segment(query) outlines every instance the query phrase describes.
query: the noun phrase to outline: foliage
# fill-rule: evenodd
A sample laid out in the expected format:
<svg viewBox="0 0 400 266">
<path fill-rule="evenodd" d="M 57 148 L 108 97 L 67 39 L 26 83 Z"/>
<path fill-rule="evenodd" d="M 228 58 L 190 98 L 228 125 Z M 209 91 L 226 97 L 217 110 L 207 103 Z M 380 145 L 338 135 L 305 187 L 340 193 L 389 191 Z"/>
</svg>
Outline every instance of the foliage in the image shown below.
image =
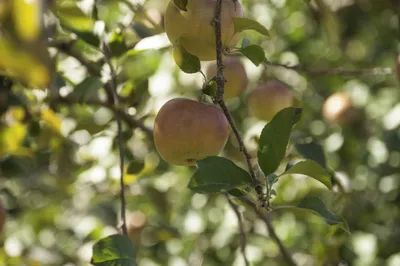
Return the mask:
<svg viewBox="0 0 400 266">
<path fill-rule="evenodd" d="M 257 214 L 260 210 L 272 223 L 277 236 L 299 265 L 399 265 L 400 211 L 400 145 L 399 82 L 396 75 L 362 75 L 367 68 L 395 67 L 400 31 L 394 1 L 337 1 L 329 0 L 307 1 L 241 1 L 247 18 L 234 19 L 235 31 L 242 35 L 241 46 L 223 52 L 241 55 L 250 79 L 249 90 L 270 79 L 279 79 L 291 86 L 297 99 L 296 107 L 283 109 L 267 124 L 249 116 L 245 96 L 225 101 L 249 152 L 259 184 L 253 180 L 233 133 L 221 155 L 205 158 L 192 168 L 169 165 L 159 157 L 153 143 L 152 129 L 155 116 L 163 103 L 174 97 L 201 98 L 212 105 L 213 98 L 202 94 L 215 95 L 216 84 L 214 79 L 206 81 L 201 71 L 207 66 L 177 42 L 172 48 L 164 32 L 162 18 L 167 2 L 157 0 L 145 1 L 139 4 L 129 0 L 69 0 L 35 1 L 0 1 L 0 201 L 7 211 L 7 219 L 0 237 L 0 265 L 128 265 L 243 265 L 241 249 L 242 238 L 235 213 L 225 199 L 230 196 L 243 216 L 247 247 L 246 253 L 251 265 L 284 265 L 288 263 L 272 233 Z M 322 117 L 322 105 L 327 96 L 340 91 L 349 94 L 359 114 L 357 121 L 344 125 L 331 124 Z M 117 116 L 121 118 L 124 165 L 124 180 L 130 243 L 125 236 L 118 235 L 121 215 L 119 154 Z M 265 194 L 263 198 L 254 191 L 260 184 Z M 262 201 L 268 201 L 271 211 L 261 209 Z M 118 99 L 113 102 L 113 88 L 117 84 Z M 188 1 L 174 1 L 184 10 Z M 314 70 L 327 70 L 328 75 L 317 75 Z"/>
</svg>

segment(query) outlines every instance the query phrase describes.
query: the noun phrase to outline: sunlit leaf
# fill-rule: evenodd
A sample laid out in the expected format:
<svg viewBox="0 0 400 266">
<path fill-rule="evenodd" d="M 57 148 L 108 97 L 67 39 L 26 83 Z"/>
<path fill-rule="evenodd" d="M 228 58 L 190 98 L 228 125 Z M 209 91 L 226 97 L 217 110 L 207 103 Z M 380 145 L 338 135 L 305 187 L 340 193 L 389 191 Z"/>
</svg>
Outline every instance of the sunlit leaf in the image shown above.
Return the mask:
<svg viewBox="0 0 400 266">
<path fill-rule="evenodd" d="M 257 66 L 264 62 L 266 60 L 264 51 L 261 46 L 255 45 L 247 45 L 239 50 L 239 52 L 250 60 L 253 64 Z"/>
<path fill-rule="evenodd" d="M 96 266 L 137 266 L 135 255 L 134 248 L 131 241 L 127 236 L 115 234 L 102 239 L 93 245 L 93 253 L 91 263 Z"/>
<path fill-rule="evenodd" d="M 244 170 L 236 165 L 231 161 L 225 158 L 216 156 L 211 156 L 197 162 L 198 169 L 196 171 L 193 175 L 189 183 L 188 187 L 192 190 L 199 193 L 211 193 L 227 191 L 239 186 L 243 186 L 251 183 L 251 178 L 249 174 Z"/>
<path fill-rule="evenodd" d="M 35 40 L 39 35 L 41 30 L 42 16 L 42 12 L 43 8 L 42 5 L 43 1 L 39 0 L 13 0 L 13 13 L 12 11 L 15 28 L 20 38 L 24 40 L 31 41 Z"/>
<path fill-rule="evenodd" d="M 149 50 L 135 50 L 131 49 L 124 54 L 119 60 L 123 68 L 123 72 L 125 76 L 135 81 L 142 81 L 148 78 L 154 74 L 157 70 L 159 66 L 160 62 L 160 57 L 161 55 L 159 51 L 153 49 Z"/>
<path fill-rule="evenodd" d="M 183 72 L 188 73 L 196 73 L 200 71 L 201 69 L 200 61 L 198 57 L 187 52 L 185 48 L 180 44 L 179 40 L 175 43 L 173 52 L 175 61 L 176 63 Z"/>
<path fill-rule="evenodd" d="M 20 148 L 25 137 L 27 132 L 25 126 L 21 124 L 15 124 L 15 125 L 7 127 L 0 127 L 0 157 L 1 157 L 7 154 L 11 154 L 15 152 Z"/>
<path fill-rule="evenodd" d="M 275 171 L 278 167 L 285 154 L 292 128 L 301 118 L 301 109 L 289 107 L 282 110 L 276 114 L 273 118 L 264 128 L 261 133 L 259 141 L 258 160 L 259 165 L 265 175 L 269 175 Z"/>
<path fill-rule="evenodd" d="M 66 0 L 68 1 L 56 1 L 57 4 L 55 9 L 56 13 L 62 24 L 64 24 L 76 30 L 83 31 L 91 31 L 94 25 L 94 21 L 88 16 L 77 6 L 75 1 Z"/>
<path fill-rule="evenodd" d="M 240 17 L 234 17 L 233 20 L 235 33 L 241 32 L 245 30 L 253 30 L 265 36 L 269 37 L 270 35 L 268 31 L 263 25 L 256 21 L 248 18 Z"/>
<path fill-rule="evenodd" d="M 61 134 L 61 121 L 60 117 L 58 117 L 56 113 L 55 113 L 50 109 L 43 109 L 41 112 L 41 118 L 48 126 L 50 128 L 57 133 Z"/>
<path fill-rule="evenodd" d="M 23 81 L 32 86 L 37 86 L 41 88 L 47 87 L 50 81 L 51 71 L 49 63 L 50 59 L 46 46 L 38 44 L 29 46 L 29 50 L 20 48 L 18 44 L 7 39 L 0 39 L 0 69 L 3 69 L 10 76 Z"/>
<path fill-rule="evenodd" d="M 288 170 L 281 174 L 281 176 L 289 174 L 302 174 L 310 177 L 320 182 L 325 185 L 328 189 L 332 189 L 332 185 L 331 176 L 328 171 L 327 171 L 317 163 L 314 161 L 310 160 L 306 160 L 297 163 Z"/>
</svg>

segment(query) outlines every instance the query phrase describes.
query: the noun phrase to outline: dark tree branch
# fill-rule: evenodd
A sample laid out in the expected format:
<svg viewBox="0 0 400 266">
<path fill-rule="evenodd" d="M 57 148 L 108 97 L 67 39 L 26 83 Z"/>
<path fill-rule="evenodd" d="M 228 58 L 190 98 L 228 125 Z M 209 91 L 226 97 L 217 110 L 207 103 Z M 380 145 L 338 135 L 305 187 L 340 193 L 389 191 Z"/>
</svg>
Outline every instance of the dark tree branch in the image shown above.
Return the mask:
<svg viewBox="0 0 400 266">
<path fill-rule="evenodd" d="M 371 75 L 390 75 L 394 73 L 393 69 L 388 67 L 386 68 L 379 68 L 357 69 L 346 69 L 342 68 L 322 69 L 316 69 L 308 68 L 300 66 L 291 66 L 283 64 L 272 62 L 266 62 L 265 65 L 273 67 L 282 67 L 286 69 L 292 70 L 309 74 L 325 76 L 323 75 L 333 75 L 348 76 Z"/>
<path fill-rule="evenodd" d="M 67 104 L 86 104 L 92 106 L 99 106 L 107 108 L 120 115 L 123 120 L 130 126 L 133 128 L 139 128 L 151 139 L 153 139 L 153 133 L 152 129 L 149 128 L 144 125 L 143 122 L 137 119 L 126 113 L 120 108 L 111 104 L 97 100 L 87 100 L 83 102 L 70 98 L 59 98 L 54 100 L 58 102 L 56 103 Z"/>
<path fill-rule="evenodd" d="M 239 226 L 240 234 L 240 238 L 241 250 L 245 264 L 246 266 L 250 266 L 250 265 L 245 252 L 247 243 L 246 234 L 244 228 L 244 226 L 242 216 L 239 210 L 237 205 L 232 201 L 228 193 L 225 193 L 225 197 L 227 198 L 229 204 L 235 213 L 237 217 Z"/>
<path fill-rule="evenodd" d="M 75 49 L 74 44 L 77 40 L 72 40 L 64 41 L 50 41 L 48 44 L 49 47 L 51 47 L 55 48 L 61 52 L 76 59 L 78 61 L 85 67 L 90 75 L 93 76 L 101 77 L 101 67 L 96 64 L 96 63 L 89 60 L 83 56 L 80 52 Z"/>
<path fill-rule="evenodd" d="M 215 28 L 216 42 L 217 73 L 217 75 L 215 78 L 218 88 L 214 101 L 216 103 L 220 106 L 226 117 L 239 144 L 240 151 L 244 154 L 253 183 L 253 184 L 261 202 L 262 206 L 265 207 L 265 198 L 263 193 L 263 189 L 260 182 L 256 176 L 253 169 L 251 162 L 251 156 L 247 150 L 244 144 L 243 139 L 225 103 L 223 98 L 225 81 L 223 70 L 224 66 L 222 60 L 223 49 L 221 35 L 221 16 L 222 0 L 217 0 L 216 5 L 216 11 L 215 16 L 213 22 Z"/>
<path fill-rule="evenodd" d="M 126 202 L 125 195 L 124 172 L 124 150 L 122 132 L 122 124 L 120 112 L 116 112 L 116 117 L 118 132 L 117 131 L 118 139 L 118 144 L 120 164 L 120 186 L 121 216 L 121 226 L 123 234 L 126 235 L 128 234 L 127 228 L 126 217 Z M 114 106 L 119 106 L 119 98 L 117 90 L 118 83 L 117 79 L 117 75 L 113 65 L 111 61 L 111 53 L 110 49 L 104 40 L 102 43 L 102 48 L 106 61 L 109 66 L 111 74 L 111 82 L 112 94 Z"/>
<path fill-rule="evenodd" d="M 296 262 L 293 259 L 290 253 L 284 245 L 276 233 L 274 228 L 270 220 L 262 211 L 256 204 L 246 198 L 240 198 L 241 201 L 254 209 L 254 210 L 260 219 L 265 223 L 270 236 L 275 243 L 277 244 L 283 259 L 291 266 L 297 266 Z"/>
</svg>

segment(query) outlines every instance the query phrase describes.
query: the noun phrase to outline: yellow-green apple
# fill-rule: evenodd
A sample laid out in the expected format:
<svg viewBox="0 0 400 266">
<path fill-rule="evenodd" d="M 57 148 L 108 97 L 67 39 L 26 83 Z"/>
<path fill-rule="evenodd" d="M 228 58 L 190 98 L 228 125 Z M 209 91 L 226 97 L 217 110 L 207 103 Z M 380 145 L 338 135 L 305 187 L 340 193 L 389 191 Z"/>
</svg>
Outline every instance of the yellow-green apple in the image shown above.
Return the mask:
<svg viewBox="0 0 400 266">
<path fill-rule="evenodd" d="M 154 139 L 156 148 L 162 158 L 166 161 L 171 164 L 186 166 L 195 165 L 196 161 L 204 158 L 208 156 L 218 155 L 224 147 L 228 138 L 229 132 L 229 124 L 225 116 L 221 110 L 214 106 L 189 99 L 181 98 L 175 98 L 164 104 L 156 116 L 154 126 Z"/>
<path fill-rule="evenodd" d="M 216 60 L 216 43 L 215 30 L 212 23 L 215 16 L 216 0 L 188 0 L 186 7 L 187 11 L 183 11 L 175 4 L 174 0 L 171 0 L 167 7 L 165 15 L 165 30 L 170 41 L 173 45 L 179 39 L 182 46 L 190 53 L 196 56 L 203 61 Z M 221 32 L 222 44 L 224 48 L 229 48 L 235 46 L 239 38 L 238 34 L 234 34 L 234 26 L 232 18 L 237 17 L 243 17 L 243 9 L 239 1 L 226 0 L 222 0 L 221 19 Z"/>
<path fill-rule="evenodd" d="M 277 80 L 273 80 L 265 83 L 266 84 L 261 85 L 249 93 L 248 98 L 248 107 L 251 115 L 261 120 L 269 121 L 281 110 L 285 108 L 293 105 L 293 96 L 288 86 L 282 82 Z"/>
<path fill-rule="evenodd" d="M 223 71 L 225 80 L 226 80 L 224 94 L 224 98 L 228 99 L 237 97 L 241 95 L 246 89 L 248 84 L 248 79 L 246 71 L 241 61 L 236 57 L 231 56 L 224 58 L 223 63 L 224 67 Z M 210 78 L 217 75 L 217 67 L 216 63 L 211 63 L 208 67 L 206 73 L 209 79 Z"/>
</svg>

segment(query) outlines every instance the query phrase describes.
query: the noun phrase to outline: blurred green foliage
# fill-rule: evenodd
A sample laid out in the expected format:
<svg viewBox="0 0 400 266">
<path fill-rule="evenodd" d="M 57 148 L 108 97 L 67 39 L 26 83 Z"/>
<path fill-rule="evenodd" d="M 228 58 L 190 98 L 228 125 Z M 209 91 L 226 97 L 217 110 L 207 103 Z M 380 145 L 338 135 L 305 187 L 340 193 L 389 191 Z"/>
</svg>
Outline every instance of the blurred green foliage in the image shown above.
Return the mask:
<svg viewBox="0 0 400 266">
<path fill-rule="evenodd" d="M 186 75 L 176 66 L 163 29 L 162 14 L 168 2 L 159 0 L 138 1 L 122 0 L 73 1 L 69 0 L 0 0 L 0 198 L 9 213 L 5 227 L 0 237 L 0 265 L 89 265 L 93 244 L 101 238 L 116 233 L 120 214 L 118 152 L 116 138 L 117 127 L 113 108 L 107 101 L 107 85 L 110 75 L 101 47 L 103 39 L 108 43 L 118 76 L 121 108 L 125 112 L 123 134 L 127 173 L 125 174 L 127 205 L 131 236 L 137 251 L 137 263 L 142 266 L 165 265 L 243 265 L 236 217 L 223 196 L 196 194 L 186 188 L 194 169 L 167 165 L 158 155 L 153 146 L 151 131 L 143 130 L 144 126 L 151 129 L 156 112 L 168 99 L 178 96 L 195 98 L 201 96 L 203 77 L 199 74 Z M 319 76 L 276 67 L 256 67 L 248 60 L 243 60 L 250 79 L 249 90 L 270 79 L 277 78 L 290 85 L 303 109 L 302 119 L 291 136 L 290 153 L 277 171 L 282 173 L 286 164 L 291 164 L 308 152 L 306 146 L 295 149 L 295 143 L 302 145 L 315 141 L 323 145 L 327 168 L 334 173 L 335 189 L 331 193 L 316 181 L 295 175 L 286 175 L 277 181 L 272 206 L 295 205 L 306 196 L 321 198 L 332 212 L 339 214 L 347 220 L 352 235 L 327 225 L 320 217 L 279 208 L 271 214 L 278 235 L 292 253 L 298 265 L 400 265 L 400 97 L 399 82 L 394 75 L 333 75 Z M 263 47 L 268 61 L 319 69 L 337 68 L 358 69 L 377 67 L 394 67 L 399 50 L 399 2 L 392 0 L 285 0 L 242 0 L 246 17 L 256 20 L 269 29 L 271 39 L 253 32 L 244 32 L 242 36 Z M 262 221 L 249 209 L 240 207 L 243 212 L 248 242 L 247 253 L 252 265 L 285 265 L 275 242 L 269 237 Z M 321 112 L 323 101 L 336 91 L 344 91 L 350 95 L 362 118 L 356 123 L 342 127 L 325 121 Z M 227 102 L 249 150 L 255 153 L 255 142 L 264 124 L 249 117 L 244 97 Z M 235 139 L 231 137 L 222 155 L 245 168 L 245 162 Z M 128 171 L 128 164 L 145 166 L 136 171 Z"/>
</svg>

